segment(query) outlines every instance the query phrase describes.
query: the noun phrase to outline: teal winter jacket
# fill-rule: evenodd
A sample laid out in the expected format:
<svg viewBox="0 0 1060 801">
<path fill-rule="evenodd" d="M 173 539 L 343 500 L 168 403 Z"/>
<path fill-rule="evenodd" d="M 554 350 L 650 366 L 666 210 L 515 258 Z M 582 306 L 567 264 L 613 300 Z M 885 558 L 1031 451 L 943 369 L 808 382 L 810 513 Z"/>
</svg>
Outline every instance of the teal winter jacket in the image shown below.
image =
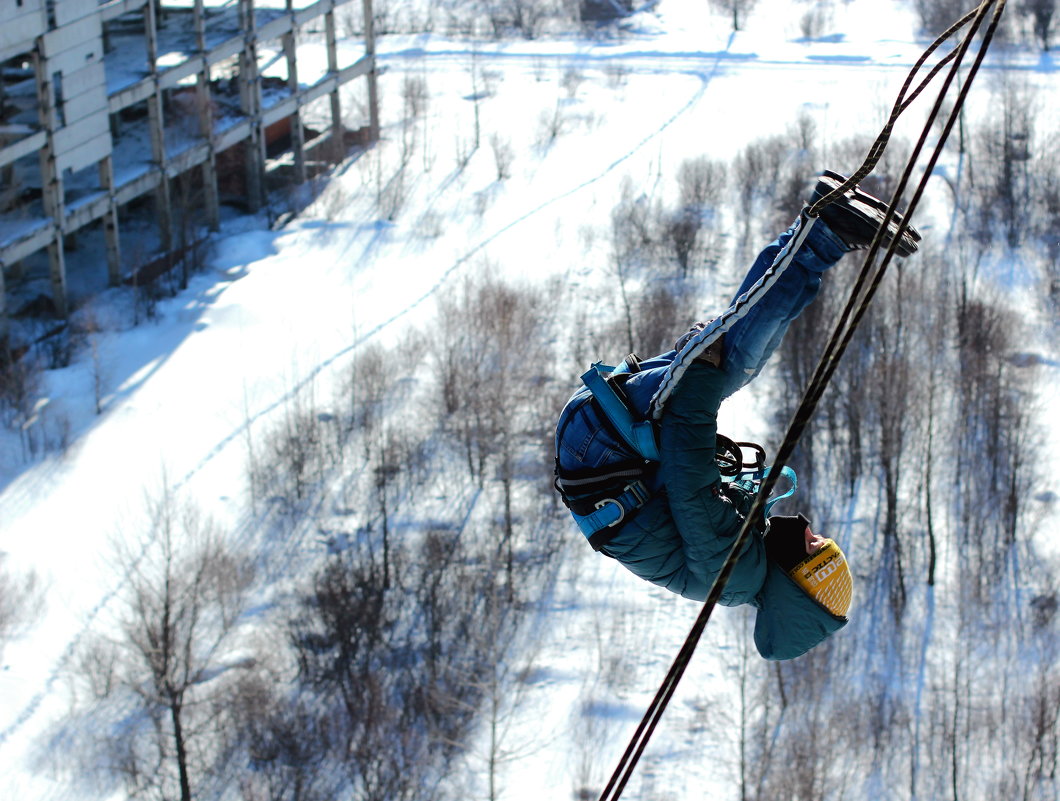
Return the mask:
<svg viewBox="0 0 1060 801">
<path fill-rule="evenodd" d="M 660 423 L 660 489 L 601 549 L 637 576 L 693 600 L 703 601 L 720 571 L 754 499 L 739 487 L 723 484 L 715 459 L 717 415 L 726 378 L 722 371 L 704 362 L 696 362 L 687 370 L 668 401 Z M 755 644 L 766 659 L 791 659 L 804 653 L 847 623 L 813 600 L 766 554 L 764 533 L 756 530 L 744 545 L 719 601 L 726 606 L 750 604 L 756 607 Z"/>
</svg>

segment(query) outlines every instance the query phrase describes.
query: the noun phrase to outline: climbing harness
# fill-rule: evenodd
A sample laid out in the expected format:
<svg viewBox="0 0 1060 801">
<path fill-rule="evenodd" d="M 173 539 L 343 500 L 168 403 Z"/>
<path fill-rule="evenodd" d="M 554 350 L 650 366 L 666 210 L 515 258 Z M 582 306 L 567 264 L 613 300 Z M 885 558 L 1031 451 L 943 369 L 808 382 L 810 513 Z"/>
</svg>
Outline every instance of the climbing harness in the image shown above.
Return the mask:
<svg viewBox="0 0 1060 801">
<path fill-rule="evenodd" d="M 868 175 L 882 156 L 897 118 L 947 64 L 951 64 L 891 199 L 884 220 L 864 256 L 862 267 L 835 329 L 777 453 L 772 472 L 764 476 L 753 505 L 742 526 L 690 632 L 600 796 L 600 801 L 618 801 L 687 667 L 756 521 L 763 513 L 769 494 L 794 450 L 855 331 L 864 316 L 920 200 L 993 39 L 1007 0 L 985 0 L 940 35 L 917 61 L 903 85 L 888 120 L 863 163 L 846 182 L 804 210 L 803 215 L 814 220 L 822 209 Z M 898 228 L 878 265 L 875 264 L 885 231 L 892 220 L 945 99 L 971 45 L 988 16 L 989 20 L 967 77 L 960 90 Z M 917 73 L 933 52 L 961 28 L 971 23 L 960 44 L 937 64 L 911 94 L 906 95 Z"/>
<path fill-rule="evenodd" d="M 566 404 L 557 423 L 556 444 L 555 487 L 589 544 L 598 552 L 619 532 L 619 526 L 634 516 L 659 490 L 656 476 L 660 459 L 656 427 L 648 412 L 657 382 L 669 374 L 670 354 L 665 354 L 644 362 L 632 353 L 617 367 L 595 362 L 581 377 L 584 385 Z M 737 442 L 718 434 L 715 460 L 725 485 L 734 486 L 752 497 L 771 471 L 765 464 L 765 449 L 756 443 Z M 564 449 L 581 450 L 597 439 L 605 445 L 600 450 L 604 461 L 595 467 L 573 469 L 564 464 Z M 764 507 L 766 515 L 775 503 L 794 494 L 798 478 L 789 466 L 780 470 L 791 486 L 784 494 L 769 499 Z M 753 462 L 744 461 L 744 447 L 755 454 Z"/>
<path fill-rule="evenodd" d="M 597 362 L 582 376 L 584 387 L 574 394 L 565 405 L 557 425 L 555 445 L 555 487 L 593 549 L 600 550 L 618 532 L 619 526 L 637 513 L 655 493 L 659 453 L 654 426 L 645 413 L 652 389 L 635 391 L 635 380 L 657 380 L 660 368 L 669 363 L 666 354 L 644 362 L 631 353 L 617 368 Z"/>
</svg>

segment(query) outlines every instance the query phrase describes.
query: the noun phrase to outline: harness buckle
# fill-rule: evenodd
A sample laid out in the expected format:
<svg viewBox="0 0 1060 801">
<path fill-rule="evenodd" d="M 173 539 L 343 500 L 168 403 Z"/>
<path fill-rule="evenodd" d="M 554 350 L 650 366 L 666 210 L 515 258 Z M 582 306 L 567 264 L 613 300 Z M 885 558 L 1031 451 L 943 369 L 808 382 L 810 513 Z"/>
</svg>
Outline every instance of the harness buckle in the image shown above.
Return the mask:
<svg viewBox="0 0 1060 801">
<path fill-rule="evenodd" d="M 624 519 L 626 512 L 625 507 L 617 500 L 613 498 L 606 498 L 599 501 L 594 505 L 597 510 L 604 508 L 608 504 L 614 504 L 618 509 L 619 515 L 617 519 L 605 527 L 610 528 L 619 525 Z"/>
<path fill-rule="evenodd" d="M 650 499 L 650 495 L 644 483 L 640 481 L 636 481 L 626 485 L 623 492 L 632 494 L 637 502 L 638 506 L 643 506 Z"/>
</svg>

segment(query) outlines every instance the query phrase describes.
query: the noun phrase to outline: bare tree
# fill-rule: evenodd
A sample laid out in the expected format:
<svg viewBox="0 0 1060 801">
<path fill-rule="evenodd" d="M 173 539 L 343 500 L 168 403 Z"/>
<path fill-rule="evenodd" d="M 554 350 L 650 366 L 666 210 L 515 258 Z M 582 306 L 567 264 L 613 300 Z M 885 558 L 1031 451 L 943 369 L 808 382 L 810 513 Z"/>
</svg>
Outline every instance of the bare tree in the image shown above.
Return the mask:
<svg viewBox="0 0 1060 801">
<path fill-rule="evenodd" d="M 979 597 L 985 600 L 996 583 L 1005 580 L 1006 573 L 997 567 L 1012 564 L 1012 550 L 1034 478 L 1034 449 L 1026 407 L 1031 396 L 1030 375 L 1021 372 L 1007 359 L 1018 336 L 1016 317 L 1000 306 L 978 297 L 966 283 L 962 288 L 954 310 L 959 366 L 957 377 L 957 413 L 961 423 L 954 442 L 955 478 L 954 490 L 957 507 L 959 548 L 967 585 L 976 588 Z"/>
<path fill-rule="evenodd" d="M 371 541 L 361 538 L 349 548 L 332 556 L 316 575 L 290 628 L 302 691 L 315 700 L 307 709 L 331 711 L 326 719 L 315 712 L 310 716 L 326 763 L 341 769 L 343 790 L 364 801 L 414 798 L 428 776 L 446 775 L 478 712 L 482 694 L 480 683 L 490 668 L 489 634 L 498 642 L 511 640 L 508 630 L 514 623 L 488 554 L 467 546 L 468 533 L 458 537 L 449 532 L 430 531 L 417 549 L 403 542 L 395 545 L 393 577 L 387 586 L 379 556 Z M 502 621 L 504 630 L 493 627 L 492 620 Z"/>
<path fill-rule="evenodd" d="M 907 599 L 905 549 L 900 523 L 902 516 L 899 504 L 903 494 L 903 478 L 908 480 L 910 474 L 906 469 L 910 444 L 918 440 L 918 417 L 912 412 L 923 406 L 919 394 L 920 382 L 916 381 L 916 365 L 925 357 L 911 328 L 910 307 L 923 298 L 919 292 L 910 292 L 903 281 L 905 272 L 899 264 L 889 282 L 878 292 L 870 316 L 862 323 L 869 343 L 859 352 L 866 354 L 869 390 L 861 399 L 867 409 L 875 443 L 873 459 L 878 466 L 884 502 L 879 576 L 885 585 L 895 621 L 901 620 Z"/>
<path fill-rule="evenodd" d="M 812 0 L 811 7 L 804 12 L 799 23 L 800 31 L 805 39 L 816 39 L 821 37 L 825 32 L 828 26 L 832 24 L 832 9 L 830 3 Z"/>
<path fill-rule="evenodd" d="M 7 353 L 0 355 L 0 421 L 5 427 L 18 432 L 24 457 L 36 452 L 36 448 L 31 433 L 34 420 L 39 410 L 43 394 L 42 381 L 43 377 L 42 368 L 39 360 L 31 350 L 18 358 L 10 358 Z"/>
<path fill-rule="evenodd" d="M 631 350 L 647 357 L 669 350 L 679 332 L 682 319 L 691 322 L 690 317 L 697 306 L 695 291 L 687 285 L 666 283 L 649 287 L 638 293 L 634 301 L 632 318 L 635 347 Z"/>
<path fill-rule="evenodd" d="M 730 169 L 730 185 L 737 198 L 736 212 L 742 224 L 737 259 L 740 263 L 749 262 L 752 248 L 757 247 L 758 228 L 754 224 L 756 220 L 767 224 L 771 235 L 775 234 L 771 213 L 776 202 L 776 189 L 781 183 L 782 167 L 790 152 L 790 143 L 787 137 L 779 135 L 750 142 L 737 156 Z M 787 210 L 786 215 L 791 216 L 795 210 Z"/>
<path fill-rule="evenodd" d="M 429 101 L 429 95 L 426 77 L 411 75 L 406 75 L 402 84 L 402 98 L 403 104 L 402 127 L 401 170 L 406 169 L 411 161 L 413 152 L 417 145 L 417 123 L 426 113 Z M 430 127 L 424 123 L 424 141 Z M 426 148 L 426 141 L 422 147 Z"/>
<path fill-rule="evenodd" d="M 750 14 L 755 4 L 755 0 L 710 0 L 710 5 L 719 11 L 730 15 L 732 27 L 733 31 L 740 31 L 742 24 Z"/>
<path fill-rule="evenodd" d="M 1055 24 L 1056 6 L 1056 0 L 1023 0 L 1020 7 L 1024 14 L 1029 15 L 1032 21 L 1032 27 L 1035 37 L 1044 52 L 1051 50 L 1052 38 Z"/>
<path fill-rule="evenodd" d="M 986 122 L 972 138 L 974 166 L 970 173 L 975 204 L 970 210 L 969 230 L 985 244 L 1000 234 L 1009 248 L 1017 248 L 1031 231 L 1035 207 L 1032 201 L 1032 179 L 1034 163 L 1037 157 L 1035 152 L 1034 109 L 1029 90 L 1011 80 L 1005 80 L 1000 90 L 1000 113 Z"/>
<path fill-rule="evenodd" d="M 828 339 L 829 327 L 841 298 L 840 276 L 829 276 L 830 280 L 824 281 L 818 298 L 793 321 L 774 358 L 775 368 L 780 378 L 776 388 L 774 424 L 781 430 L 788 425 L 802 395 L 806 390 Z M 791 465 L 797 472 L 805 503 L 815 510 L 827 508 L 827 497 L 834 492 L 826 487 L 830 475 L 823 470 L 824 454 L 830 449 L 823 436 L 840 423 L 835 422 L 842 412 L 845 399 L 855 397 L 842 372 L 837 372 L 833 386 L 839 389 L 824 393 L 821 412 L 809 421 L 806 431 L 792 457 Z M 850 486 L 857 478 L 862 468 L 860 450 L 861 438 L 858 429 L 861 417 L 851 416 L 844 425 L 850 424 L 849 436 L 841 441 L 849 443 L 849 448 L 838 447 L 836 454 L 841 465 L 842 486 Z M 855 399 L 851 405 L 855 411 L 860 408 Z"/>
<path fill-rule="evenodd" d="M 398 608 L 384 583 L 382 566 L 368 546 L 335 554 L 316 577 L 291 630 L 302 685 L 318 694 L 325 704 L 338 706 L 342 716 L 337 720 L 338 749 L 343 758 L 345 777 L 361 799 L 403 798 L 416 777 L 402 770 L 407 758 L 421 747 L 422 738 L 411 738 L 403 744 L 392 733 L 400 731 L 407 706 L 396 701 L 403 674 L 389 656 L 397 646 Z"/>
<path fill-rule="evenodd" d="M 374 480 L 375 498 L 379 514 L 384 588 L 390 588 L 391 572 L 391 546 L 392 524 L 391 517 L 403 494 L 415 484 L 414 478 L 417 466 L 425 462 L 425 443 L 403 427 L 387 424 L 381 433 L 379 446 L 375 449 L 373 457 L 369 462 L 369 467 Z"/>
<path fill-rule="evenodd" d="M 923 28 L 928 34 L 935 35 L 940 34 L 967 12 L 967 4 L 960 0 L 916 0 L 915 7 Z"/>
<path fill-rule="evenodd" d="M 496 278 L 487 267 L 480 275 L 468 278 L 440 299 L 434 352 L 440 410 L 447 427 L 457 433 L 462 444 L 470 475 L 481 484 L 485 481 L 485 468 L 491 456 L 500 453 L 502 480 L 511 470 L 503 466 L 511 461 L 509 441 L 520 431 L 525 405 L 525 381 L 537 379 L 540 374 L 541 336 L 548 319 L 543 315 L 545 292 L 528 286 L 505 283 Z"/>
<path fill-rule="evenodd" d="M 628 353 L 636 348 L 634 325 L 638 279 L 653 264 L 661 240 L 658 211 L 644 195 L 636 196 L 632 183 L 628 178 L 622 184 L 621 197 L 611 213 L 611 260 L 610 271 L 617 283 L 624 320 L 625 347 Z"/>
<path fill-rule="evenodd" d="M 1035 649 L 1032 674 L 1023 686 L 1023 719 L 1019 725 L 1029 736 L 1024 739 L 1025 765 L 1022 778 L 1023 798 L 1046 797 L 1051 791 L 1054 795 L 1060 782 L 1060 678 L 1057 666 L 1058 659 L 1057 614 L 1058 605 L 1055 575 L 1046 578 L 1047 589 L 1030 601 L 1029 638 Z"/>
<path fill-rule="evenodd" d="M 35 572 L 29 572 L 16 576 L 3 565 L 7 555 L 0 552 L 0 656 L 6 643 L 15 637 L 41 613 L 44 602 L 43 590 L 39 579 Z"/>
<path fill-rule="evenodd" d="M 312 697 L 301 695 L 278 675 L 256 671 L 242 677 L 227 700 L 227 708 L 221 713 L 227 720 L 228 758 L 245 764 L 245 769 L 239 778 L 242 798 L 266 801 L 325 801 L 339 794 L 341 771 L 329 760 L 335 748 L 335 728 L 326 710 L 320 709 Z"/>
<path fill-rule="evenodd" d="M 90 736 L 106 757 L 89 756 L 94 771 L 102 761 L 106 771 L 122 779 L 130 796 L 191 801 L 207 786 L 228 781 L 227 767 L 216 762 L 216 748 L 221 736 L 215 711 L 219 699 L 233 685 L 240 668 L 251 663 L 236 648 L 238 626 L 253 575 L 252 567 L 228 548 L 220 531 L 190 506 L 181 506 L 168 491 L 151 507 L 152 534 L 131 547 L 120 547 L 117 560 L 127 578 L 116 639 L 99 636 L 90 644 L 81 662 L 84 680 L 94 694 L 96 703 L 112 710 L 112 725 L 101 730 L 93 725 Z M 96 714 L 86 714 L 86 725 Z"/>
<path fill-rule="evenodd" d="M 511 165 L 514 158 L 514 151 L 510 139 L 502 138 L 497 132 L 490 136 L 490 144 L 494 157 L 496 169 L 496 176 L 498 181 L 503 181 L 511 177 Z"/>
<path fill-rule="evenodd" d="M 311 497 L 313 489 L 322 479 L 326 468 L 325 423 L 316 409 L 310 392 L 300 389 L 292 393 L 284 409 L 282 424 L 266 433 L 255 472 L 251 477 L 256 497 L 278 501 L 289 511 L 294 511 Z"/>
<path fill-rule="evenodd" d="M 665 234 L 684 276 L 688 275 L 689 271 L 700 259 L 699 255 L 702 250 L 701 233 L 708 220 L 713 221 L 726 184 L 727 173 L 724 164 L 704 157 L 682 161 L 678 173 L 679 200 L 677 208 L 670 213 L 665 229 Z"/>
</svg>

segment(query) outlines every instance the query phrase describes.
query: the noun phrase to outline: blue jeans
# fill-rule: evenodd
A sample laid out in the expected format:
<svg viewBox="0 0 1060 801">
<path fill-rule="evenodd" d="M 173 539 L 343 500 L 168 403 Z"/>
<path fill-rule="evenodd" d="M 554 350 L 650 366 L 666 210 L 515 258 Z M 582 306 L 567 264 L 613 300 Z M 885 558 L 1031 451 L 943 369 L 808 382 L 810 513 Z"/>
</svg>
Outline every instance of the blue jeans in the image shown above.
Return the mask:
<svg viewBox="0 0 1060 801">
<path fill-rule="evenodd" d="M 756 377 L 777 347 L 793 320 L 815 299 L 821 285 L 821 274 L 836 263 L 847 250 L 839 238 L 818 218 L 809 232 L 806 240 L 788 267 L 778 279 L 741 319 L 734 323 L 724 337 L 722 368 L 728 379 L 723 389 L 722 398 L 729 397 Z M 734 304 L 754 286 L 772 264 L 777 255 L 795 233 L 799 224 L 797 219 L 789 229 L 761 252 L 751 267 L 730 305 Z"/>
</svg>

